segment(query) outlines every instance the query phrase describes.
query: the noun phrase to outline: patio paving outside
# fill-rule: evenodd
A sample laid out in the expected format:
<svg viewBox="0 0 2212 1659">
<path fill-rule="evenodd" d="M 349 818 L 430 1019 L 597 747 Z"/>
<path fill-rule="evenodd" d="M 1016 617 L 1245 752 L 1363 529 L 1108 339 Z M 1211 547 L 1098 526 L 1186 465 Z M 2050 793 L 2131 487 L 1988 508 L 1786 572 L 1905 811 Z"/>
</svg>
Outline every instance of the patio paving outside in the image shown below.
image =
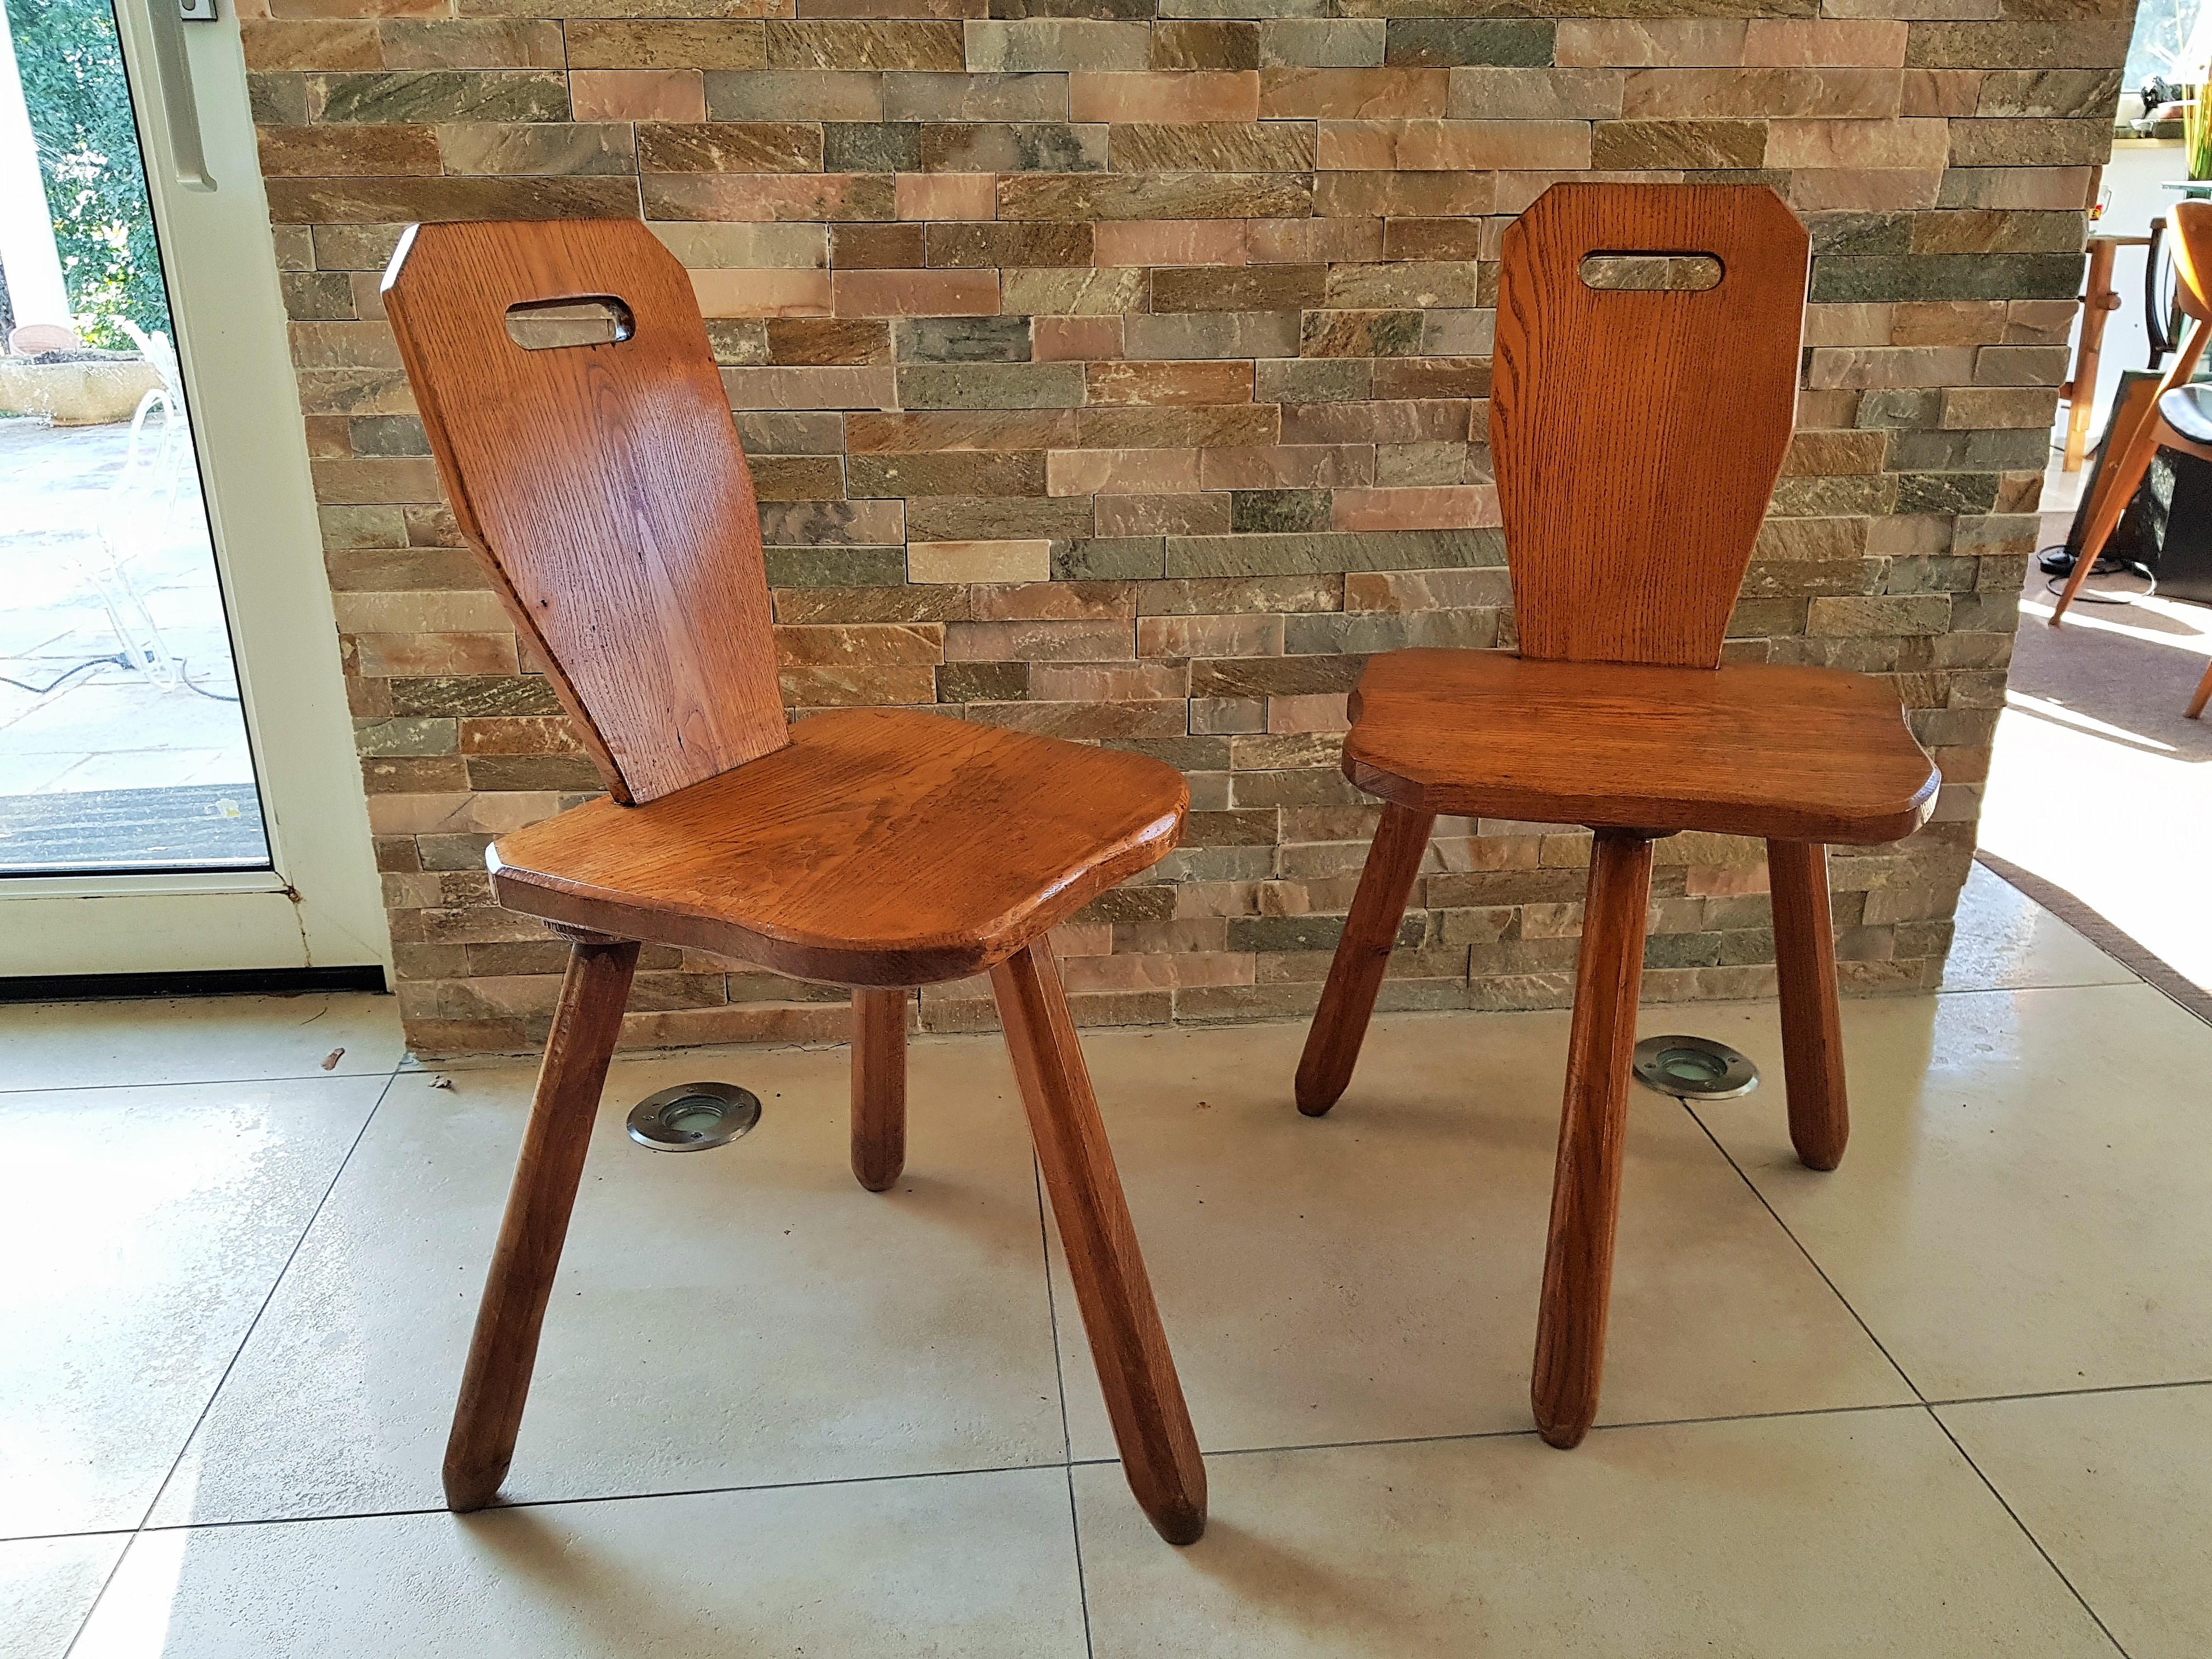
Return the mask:
<svg viewBox="0 0 2212 1659">
<path fill-rule="evenodd" d="M 158 489 L 116 490 L 130 447 L 128 423 L 70 428 L 22 416 L 0 422 L 0 871 L 257 866 L 267 861 L 257 793 L 196 470 L 186 447 L 179 451 L 173 500 L 165 505 Z M 168 659 L 154 676 L 131 666 L 133 641 L 121 635 L 101 593 L 111 552 L 154 625 L 145 632 L 118 581 L 104 582 L 143 651 Z M 158 416 L 142 436 L 142 451 L 159 445 Z"/>
</svg>

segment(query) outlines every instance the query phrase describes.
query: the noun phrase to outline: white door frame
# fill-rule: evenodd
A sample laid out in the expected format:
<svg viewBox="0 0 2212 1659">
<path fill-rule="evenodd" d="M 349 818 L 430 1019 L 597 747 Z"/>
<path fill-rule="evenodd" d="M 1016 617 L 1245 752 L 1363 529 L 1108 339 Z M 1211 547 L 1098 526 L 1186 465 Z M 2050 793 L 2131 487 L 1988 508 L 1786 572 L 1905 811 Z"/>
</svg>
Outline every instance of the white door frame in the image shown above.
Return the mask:
<svg viewBox="0 0 2212 1659">
<path fill-rule="evenodd" d="M 391 950 L 349 718 L 265 198 L 258 167 L 238 26 L 228 0 L 216 21 L 179 23 L 174 0 L 115 0 L 200 465 L 273 870 L 0 878 L 0 976 L 175 973 L 390 965 Z"/>
</svg>

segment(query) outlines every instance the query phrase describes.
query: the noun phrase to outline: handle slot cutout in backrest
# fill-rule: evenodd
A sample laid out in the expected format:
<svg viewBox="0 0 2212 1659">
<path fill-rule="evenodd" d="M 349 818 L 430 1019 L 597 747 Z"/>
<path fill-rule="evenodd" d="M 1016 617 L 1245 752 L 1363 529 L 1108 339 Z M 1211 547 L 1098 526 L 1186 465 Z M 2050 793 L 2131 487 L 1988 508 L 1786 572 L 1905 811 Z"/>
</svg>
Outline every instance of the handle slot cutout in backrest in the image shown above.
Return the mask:
<svg viewBox="0 0 2212 1659">
<path fill-rule="evenodd" d="M 517 302 L 507 307 L 504 320 L 507 335 L 518 347 L 529 350 L 616 343 L 631 339 L 636 330 L 632 308 L 619 297 L 607 295 L 586 295 Z"/>
<path fill-rule="evenodd" d="M 1586 254 L 1579 265 L 1579 276 L 1585 287 L 1595 291 L 1696 293 L 1709 290 L 1723 282 L 1725 268 L 1721 259 L 1711 253 L 1607 249 Z"/>
</svg>

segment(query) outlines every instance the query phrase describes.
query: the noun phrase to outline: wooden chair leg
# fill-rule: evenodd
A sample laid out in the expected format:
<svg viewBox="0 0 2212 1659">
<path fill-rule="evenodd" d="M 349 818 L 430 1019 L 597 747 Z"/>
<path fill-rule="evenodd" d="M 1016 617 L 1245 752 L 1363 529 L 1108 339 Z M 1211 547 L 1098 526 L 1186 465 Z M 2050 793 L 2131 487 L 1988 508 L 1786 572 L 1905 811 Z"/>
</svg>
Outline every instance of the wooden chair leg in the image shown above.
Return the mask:
<svg viewBox="0 0 2212 1659">
<path fill-rule="evenodd" d="M 2118 434 L 2096 482 L 2096 496 L 2081 550 L 2048 623 L 2057 627 L 2142 483 L 2158 448 L 2164 424 L 2153 408 L 2145 410 L 2139 422 L 2124 434 Z"/>
<path fill-rule="evenodd" d="M 1589 879 L 1531 1395 L 1540 1436 L 1553 1446 L 1566 1449 L 1579 1443 L 1595 1419 L 1600 1390 L 1632 1054 L 1643 964 L 1652 860 L 1650 839 L 1633 831 L 1601 830 L 1596 835 Z"/>
<path fill-rule="evenodd" d="M 1048 943 L 1041 938 L 991 970 L 994 994 L 1111 1422 L 1132 1491 L 1160 1534 L 1171 1543 L 1188 1544 L 1202 1535 L 1206 1520 L 1206 1473 Z"/>
<path fill-rule="evenodd" d="M 481 1509 L 493 1498 L 508 1468 L 526 1401 L 544 1314 L 640 949 L 637 943 L 591 935 L 575 939 L 540 1071 L 529 1119 L 474 1332 L 444 1462 L 443 1483 L 449 1509 L 459 1513 Z"/>
<path fill-rule="evenodd" d="M 906 1044 L 908 994 L 905 989 L 854 988 L 852 997 L 853 1036 L 851 1062 L 851 1164 L 857 1181 L 870 1191 L 884 1191 L 895 1183 L 902 1170 L 905 1154 Z"/>
<path fill-rule="evenodd" d="M 1826 848 L 1817 843 L 1771 841 L 1767 843 L 1790 1131 L 1802 1163 L 1817 1170 L 1833 1170 L 1844 1157 L 1850 1127 Z"/>
<path fill-rule="evenodd" d="M 1296 1078 L 1296 1097 L 1300 1112 L 1310 1116 L 1324 1115 L 1341 1096 L 1352 1074 L 1390 954 L 1434 821 L 1434 816 L 1393 804 L 1384 809 L 1310 1030 Z"/>
<path fill-rule="evenodd" d="M 2212 665 L 2209 665 L 2185 710 L 2185 718 L 2197 719 L 2202 714 L 2209 702 L 2212 702 Z"/>
</svg>

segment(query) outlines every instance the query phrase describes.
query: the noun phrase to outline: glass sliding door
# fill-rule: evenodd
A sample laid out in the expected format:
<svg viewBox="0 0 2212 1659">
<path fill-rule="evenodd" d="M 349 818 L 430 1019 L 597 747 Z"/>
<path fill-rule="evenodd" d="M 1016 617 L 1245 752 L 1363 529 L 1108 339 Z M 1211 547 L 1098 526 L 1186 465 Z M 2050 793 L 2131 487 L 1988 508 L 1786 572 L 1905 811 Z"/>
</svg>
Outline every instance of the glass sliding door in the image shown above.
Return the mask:
<svg viewBox="0 0 2212 1659">
<path fill-rule="evenodd" d="M 267 867 L 269 857 L 161 254 L 115 21 L 108 0 L 8 0 L 0 15 L 0 190 L 13 205 L 1 242 L 0 373 L 0 872 Z"/>
<path fill-rule="evenodd" d="M 171 0 L 0 0 L 0 975 L 362 965 L 385 955 L 319 549 L 234 19 L 185 22 Z M 21 922 L 37 912 L 94 925 L 90 933 L 22 949 Z"/>
</svg>

